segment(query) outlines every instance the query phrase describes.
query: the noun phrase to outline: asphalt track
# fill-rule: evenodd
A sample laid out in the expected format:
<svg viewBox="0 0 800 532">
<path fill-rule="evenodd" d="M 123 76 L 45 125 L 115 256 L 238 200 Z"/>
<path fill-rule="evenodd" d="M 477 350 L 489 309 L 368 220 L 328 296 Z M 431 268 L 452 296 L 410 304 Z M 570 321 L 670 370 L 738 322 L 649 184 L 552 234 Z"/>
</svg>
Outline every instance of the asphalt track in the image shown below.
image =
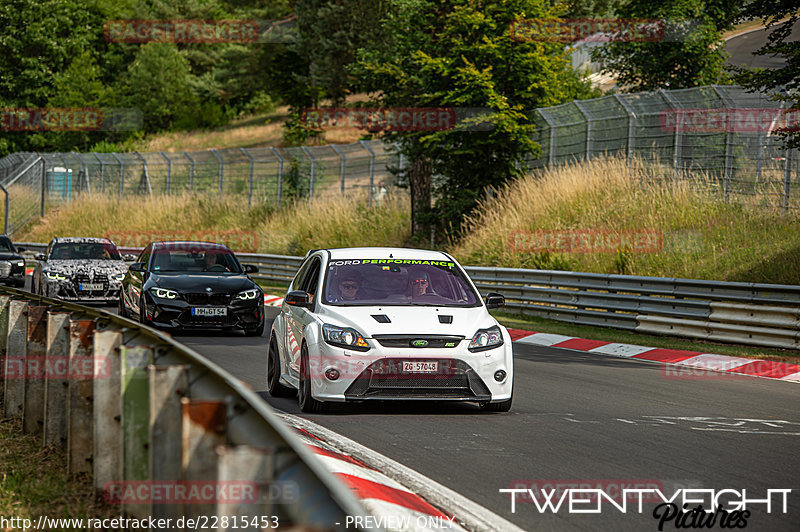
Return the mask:
<svg viewBox="0 0 800 532">
<path fill-rule="evenodd" d="M 713 375 L 692 379 L 677 379 L 658 364 L 515 343 L 515 398 L 510 414 L 485 414 L 468 404 L 444 405 L 407 403 L 340 405 L 324 416 L 301 414 L 294 399 L 274 399 L 265 390 L 266 339 L 213 333 L 176 334 L 176 339 L 195 349 L 253 387 L 274 408 L 312 420 L 424 474 L 527 530 L 658 530 L 658 521 L 651 515 L 655 504 L 647 502 L 641 515 L 631 501 L 625 514 L 606 503 L 601 514 L 571 514 L 565 509 L 540 513 L 532 503 L 518 500 L 515 513 L 511 512 L 510 496 L 498 490 L 524 484 L 543 488 L 555 481 L 588 483 L 610 494 L 622 484 L 658 486 L 668 498 L 678 488 L 747 490 L 749 499 L 764 499 L 767 489 L 791 488 L 786 515 L 776 503 L 770 516 L 763 511 L 764 504 L 751 505 L 752 514 L 747 520 L 747 530 L 797 530 L 800 512 L 800 389 L 795 383 L 753 378 Z M 268 309 L 269 326 L 277 309 Z M 675 530 L 674 522 L 668 522 L 663 530 Z"/>
<path fill-rule="evenodd" d="M 757 50 L 767 43 L 767 39 L 769 34 L 765 29 L 758 29 L 730 38 L 725 44 L 725 49 L 730 55 L 728 63 L 739 66 L 767 68 L 778 68 L 783 66 L 787 63 L 784 58 L 780 57 L 754 55 L 752 51 Z M 800 40 L 800 22 L 798 22 L 792 27 L 792 32 L 788 40 L 793 41 Z"/>
</svg>

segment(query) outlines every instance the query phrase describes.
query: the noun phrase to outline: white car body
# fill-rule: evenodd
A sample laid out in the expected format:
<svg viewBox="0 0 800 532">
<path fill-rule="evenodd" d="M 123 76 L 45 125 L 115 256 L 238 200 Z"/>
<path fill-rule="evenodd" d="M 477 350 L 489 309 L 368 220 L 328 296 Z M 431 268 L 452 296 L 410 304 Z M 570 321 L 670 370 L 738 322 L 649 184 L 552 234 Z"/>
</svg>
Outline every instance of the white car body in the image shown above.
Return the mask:
<svg viewBox="0 0 800 532">
<path fill-rule="evenodd" d="M 289 288 L 280 313 L 274 320 L 270 337 L 270 352 L 275 369 L 268 368 L 268 385 L 272 395 L 288 395 L 287 391 L 298 389 L 303 411 L 319 411 L 324 402 L 379 400 L 475 401 L 488 410 L 507 411 L 511 404 L 513 384 L 513 360 L 512 343 L 508 331 L 491 316 L 477 289 L 458 263 L 446 253 L 422 250 L 386 248 L 347 248 L 311 251 Z M 451 304 L 439 304 L 444 299 L 439 293 L 423 294 L 440 302 L 411 304 L 400 295 L 390 294 L 385 301 L 343 305 L 329 300 L 334 275 L 353 262 L 385 261 L 386 265 L 360 265 L 361 270 L 369 273 L 382 268 L 373 280 L 389 279 L 390 283 L 411 282 L 412 269 L 426 268 L 435 274 L 423 283 L 434 285 L 440 280 L 440 293 L 462 293 L 464 298 Z M 353 329 L 362 336 L 368 347 L 355 348 L 332 344 L 322 332 L 324 325 Z M 307 365 L 311 408 L 304 407 L 301 356 L 307 353 Z M 492 341 L 500 345 L 468 348 L 481 330 L 491 330 Z M 292 304 L 291 293 L 301 289 L 311 297 L 307 306 Z M 442 267 L 415 265 L 431 260 Z M 330 370 L 338 372 L 335 380 Z"/>
</svg>

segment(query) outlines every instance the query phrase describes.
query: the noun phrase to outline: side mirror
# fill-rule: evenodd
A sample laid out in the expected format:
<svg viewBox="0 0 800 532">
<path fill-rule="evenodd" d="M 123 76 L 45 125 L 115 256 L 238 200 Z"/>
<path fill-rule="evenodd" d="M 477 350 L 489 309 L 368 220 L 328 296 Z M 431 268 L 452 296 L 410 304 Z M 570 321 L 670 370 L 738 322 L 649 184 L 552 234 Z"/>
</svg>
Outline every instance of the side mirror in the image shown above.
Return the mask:
<svg viewBox="0 0 800 532">
<path fill-rule="evenodd" d="M 124 254 L 123 253 L 122 258 L 124 261 L 135 261 L 136 259 L 136 257 L 134 255 L 130 254 Z"/>
<path fill-rule="evenodd" d="M 16 248 L 18 253 L 22 253 L 22 252 L 26 251 L 26 248 L 22 247 L 18 247 Z"/>
<path fill-rule="evenodd" d="M 145 271 L 144 264 L 140 262 L 134 262 L 129 266 L 129 270 L 132 272 L 137 272 L 141 273 Z"/>
<path fill-rule="evenodd" d="M 487 309 L 498 308 L 505 306 L 505 300 L 504 296 L 498 293 L 488 293 L 485 300 Z"/>
<path fill-rule="evenodd" d="M 308 294 L 304 291 L 300 290 L 296 290 L 288 293 L 285 297 L 284 302 L 291 306 L 294 306 L 306 308 L 311 308 L 312 304 L 309 300 Z"/>
<path fill-rule="evenodd" d="M 46 259 L 46 257 L 44 253 L 38 253 L 34 255 L 34 259 L 40 261 L 45 261 Z"/>
<path fill-rule="evenodd" d="M 249 264 L 245 264 L 243 265 L 245 273 L 258 273 L 259 270 L 257 266 Z"/>
</svg>

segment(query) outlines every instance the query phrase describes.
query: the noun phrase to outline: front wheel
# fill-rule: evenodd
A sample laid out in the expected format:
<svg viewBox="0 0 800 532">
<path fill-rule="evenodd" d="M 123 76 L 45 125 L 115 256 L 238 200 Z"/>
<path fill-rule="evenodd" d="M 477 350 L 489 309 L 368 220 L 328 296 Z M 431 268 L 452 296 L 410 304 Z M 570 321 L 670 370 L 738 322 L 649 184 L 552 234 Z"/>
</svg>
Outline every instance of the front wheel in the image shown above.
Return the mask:
<svg viewBox="0 0 800 532">
<path fill-rule="evenodd" d="M 252 329 L 245 329 L 245 335 L 248 336 L 255 336 L 259 337 L 263 335 L 265 328 L 265 324 L 263 320 L 262 320 L 261 324 L 256 327 Z"/>
<path fill-rule="evenodd" d="M 146 311 L 145 306 L 146 304 L 143 297 L 140 300 L 139 308 L 140 306 L 139 319 L 140 323 L 145 326 L 152 327 L 154 326 L 152 322 L 146 318 Z"/>
<path fill-rule="evenodd" d="M 513 396 L 513 391 L 512 393 L 512 397 L 504 401 L 492 403 L 482 403 L 480 406 L 481 409 L 486 412 L 509 412 L 512 404 Z"/>
<path fill-rule="evenodd" d="M 295 394 L 294 390 L 280 383 L 280 376 L 281 370 L 276 338 L 272 337 L 270 342 L 267 365 L 267 385 L 270 395 L 274 397 L 287 397 Z"/>
<path fill-rule="evenodd" d="M 128 312 L 124 304 L 123 297 L 122 293 L 120 292 L 118 303 L 118 314 L 119 316 L 124 318 L 128 318 L 129 316 Z"/>
<path fill-rule="evenodd" d="M 301 356 L 300 375 L 298 391 L 298 401 L 301 411 L 307 413 L 319 413 L 324 411 L 327 406 L 324 402 L 316 400 L 312 397 L 311 374 L 307 348 L 304 344 L 301 351 Z"/>
</svg>

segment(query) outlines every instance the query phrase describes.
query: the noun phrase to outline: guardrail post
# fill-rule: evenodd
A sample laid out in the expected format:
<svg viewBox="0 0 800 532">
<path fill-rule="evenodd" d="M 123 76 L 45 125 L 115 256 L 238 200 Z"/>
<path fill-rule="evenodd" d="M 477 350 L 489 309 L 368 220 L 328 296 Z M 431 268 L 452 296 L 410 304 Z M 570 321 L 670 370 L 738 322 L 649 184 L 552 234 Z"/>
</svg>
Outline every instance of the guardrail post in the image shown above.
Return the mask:
<svg viewBox="0 0 800 532">
<path fill-rule="evenodd" d="M 122 331 L 111 330 L 95 332 L 93 342 L 95 377 L 93 381 L 93 416 L 94 422 L 93 459 L 92 463 L 95 492 L 101 495 L 109 482 L 122 480 L 122 454 L 120 352 L 123 336 Z M 102 370 L 105 378 L 97 378 Z"/>
<path fill-rule="evenodd" d="M 44 420 L 44 366 L 46 351 L 47 329 L 47 307 L 31 305 L 28 309 L 27 334 L 27 345 L 24 386 L 23 413 L 23 420 L 22 429 L 24 434 L 40 434 L 43 428 Z"/>
<path fill-rule="evenodd" d="M 94 320 L 72 320 L 70 324 L 69 339 L 69 357 L 70 377 L 68 381 L 67 410 L 67 446 L 68 450 L 67 461 L 68 473 L 74 475 L 80 473 L 91 474 L 94 444 L 93 401 L 94 395 L 93 380 L 110 377 L 105 373 L 107 360 L 95 361 L 93 341 L 96 324 Z"/>
<path fill-rule="evenodd" d="M 69 313 L 49 311 L 47 315 L 46 334 L 46 350 L 45 369 L 42 375 L 44 385 L 43 440 L 43 446 L 56 445 L 61 448 L 65 448 L 67 441 L 67 389 L 68 381 L 72 376 L 69 366 Z"/>
<path fill-rule="evenodd" d="M 149 379 L 149 396 L 150 413 L 149 417 L 150 435 L 149 451 L 151 480 L 155 482 L 167 482 L 175 486 L 181 477 L 181 453 L 182 407 L 181 400 L 188 392 L 189 387 L 188 376 L 188 366 L 156 366 L 152 365 L 148 367 Z M 173 504 L 153 504 L 153 517 L 157 519 L 164 518 L 180 518 L 182 508 L 180 504 Z"/>
<path fill-rule="evenodd" d="M 9 310 L 10 296 L 0 296 L 0 398 L 4 398 L 5 382 L 5 376 L 7 371 L 6 364 L 6 359 L 8 336 Z M 4 412 L 0 411 L 0 416 L 2 416 Z"/>
<path fill-rule="evenodd" d="M 205 481 L 215 486 L 218 481 L 218 474 L 216 460 L 216 448 L 226 443 L 226 434 L 227 404 L 222 401 L 199 401 L 182 398 L 182 477 L 186 481 Z M 189 518 L 197 518 L 204 515 L 209 516 L 216 508 L 216 500 L 201 504 L 184 504 L 182 514 Z"/>
<path fill-rule="evenodd" d="M 149 480 L 150 470 L 148 446 L 149 442 L 149 382 L 147 367 L 153 363 L 153 349 L 148 346 L 130 346 L 122 345 L 121 350 L 121 380 L 123 451 L 123 478 L 125 482 Z M 150 501 L 137 501 L 136 503 L 123 505 L 124 510 L 134 516 L 141 518 L 150 515 Z"/>
<path fill-rule="evenodd" d="M 6 369 L 4 373 L 5 387 L 4 394 L 4 418 L 21 417 L 24 403 L 25 365 L 27 350 L 27 335 L 28 303 L 24 301 L 11 300 L 9 303 L 6 360 Z"/>
<path fill-rule="evenodd" d="M 284 484 L 273 484 L 275 467 L 275 456 L 274 449 L 260 449 L 247 446 L 230 447 L 226 446 L 221 446 L 217 448 L 218 476 L 220 484 L 231 483 L 241 484 L 243 487 L 241 500 L 217 504 L 216 515 L 220 517 L 227 516 L 232 519 L 236 516 L 245 515 L 274 515 L 274 499 L 279 498 L 284 494 Z M 252 497 L 246 496 L 246 487 L 252 487 Z M 252 486 L 245 485 L 252 482 Z"/>
</svg>

